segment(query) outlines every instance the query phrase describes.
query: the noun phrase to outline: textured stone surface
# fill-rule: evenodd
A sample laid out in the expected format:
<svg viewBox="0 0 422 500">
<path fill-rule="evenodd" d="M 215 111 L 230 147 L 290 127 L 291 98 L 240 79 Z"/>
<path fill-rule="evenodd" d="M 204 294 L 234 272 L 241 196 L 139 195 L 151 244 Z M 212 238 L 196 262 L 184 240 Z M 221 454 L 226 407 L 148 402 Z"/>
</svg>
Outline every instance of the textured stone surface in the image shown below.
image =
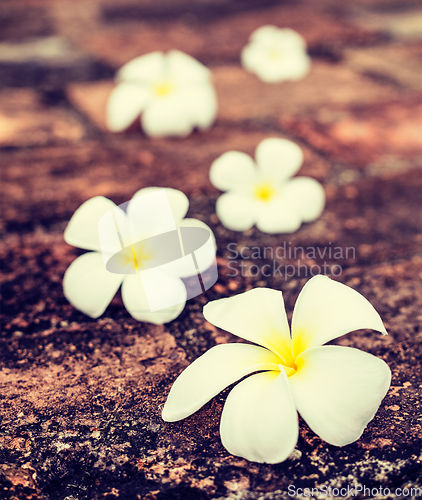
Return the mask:
<svg viewBox="0 0 422 500">
<path fill-rule="evenodd" d="M 76 48 L 65 38 L 56 36 L 51 37 L 31 38 L 20 41 L 5 41 L 0 44 L 0 68 L 2 75 L 1 85 L 16 87 L 37 86 L 43 88 L 54 89 L 61 88 L 70 81 L 82 81 L 96 79 L 111 75 L 111 70 L 94 59 L 92 55 Z"/>
<path fill-rule="evenodd" d="M 202 2 L 193 2 L 196 12 L 190 12 L 186 3 L 174 8 L 149 9 L 137 4 L 127 7 L 110 4 L 109 8 L 105 7 L 103 14 L 107 22 L 94 32 L 87 34 L 84 43 L 97 55 L 111 64 L 119 66 L 138 55 L 155 50 L 169 50 L 173 48 L 188 52 L 203 61 L 212 64 L 238 61 L 240 51 L 246 44 L 252 31 L 265 24 L 271 23 L 281 27 L 290 27 L 298 31 L 306 40 L 312 52 L 321 57 L 335 57 L 340 47 L 346 44 L 359 45 L 378 40 L 377 32 L 365 30 L 327 13 L 322 13 L 315 4 L 301 5 L 300 9 L 288 2 L 273 6 L 274 2 L 261 2 L 261 8 L 253 10 L 236 8 L 236 2 L 224 2 L 235 7 L 230 15 L 216 15 L 218 8 L 213 4 Z M 125 27 L 125 32 L 121 30 L 122 23 Z"/>
<path fill-rule="evenodd" d="M 69 113 L 65 106 L 48 106 L 45 97 L 30 89 L 13 89 L 9 88 L 0 91 L 0 146 L 18 147 L 34 145 L 41 145 L 64 142 L 74 142 L 80 140 L 85 134 L 83 126 L 77 118 L 75 113 Z"/>
<path fill-rule="evenodd" d="M 404 89 L 422 91 L 422 86 L 419 69 L 422 56 L 422 41 L 405 44 L 399 43 L 390 45 L 386 47 L 382 46 L 370 48 L 363 50 L 353 48 L 345 51 L 345 57 L 348 65 L 358 71 L 379 81 L 389 81 L 396 84 Z"/>
<path fill-rule="evenodd" d="M 408 168 L 413 165 L 421 166 L 422 157 L 422 137 L 420 133 L 422 122 L 422 107 L 421 94 L 408 98 L 404 98 L 383 104 L 374 104 L 347 108 L 341 107 L 332 107 L 319 110 L 312 116 L 283 116 L 280 120 L 281 125 L 313 146 L 320 152 L 330 156 L 337 161 L 363 168 L 398 168 Z"/>
<path fill-rule="evenodd" d="M 395 488 L 421 488 L 422 304 L 422 112 L 420 40 L 413 20 L 420 14 L 416 0 L 362 0 L 340 4 L 334 0 L 290 2 L 217 0 L 90 1 L 6 0 L 0 9 L 6 25 L 1 37 L 7 43 L 30 44 L 29 37 L 57 37 L 85 58 L 60 62 L 60 72 L 52 73 L 51 61 L 38 59 L 39 72 L 28 73 L 28 61 L 12 54 L 13 78 L 5 77 L 0 95 L 0 142 L 2 162 L 0 246 L 2 307 L 0 347 L 0 496 L 9 499 L 72 500 L 110 499 L 175 500 L 288 500 L 288 488 L 338 488 L 359 485 L 383 490 L 377 499 L 396 499 Z M 277 465 L 254 464 L 228 454 L 220 442 L 219 423 L 227 389 L 185 421 L 170 424 L 162 422 L 160 412 L 174 379 L 191 362 L 213 345 L 240 340 L 208 324 L 201 315 L 204 303 L 260 286 L 269 286 L 283 291 L 289 319 L 299 292 L 311 275 L 321 270 L 361 292 L 379 312 L 390 335 L 383 337 L 374 331 L 358 331 L 338 339 L 336 344 L 359 348 L 386 360 L 392 371 L 392 385 L 379 410 L 358 441 L 341 449 L 326 444 L 301 421 L 298 445 L 289 460 Z M 136 322 L 124 309 L 119 291 L 102 317 L 94 321 L 73 308 L 63 296 L 62 280 L 65 270 L 80 252 L 63 242 L 63 231 L 75 208 L 94 195 L 105 195 L 117 203 L 127 202 L 136 190 L 149 185 L 168 186 L 183 190 L 190 198 L 189 215 L 203 220 L 213 228 L 218 244 L 219 281 L 203 295 L 190 300 L 180 317 L 164 327 Z M 214 210 L 218 192 L 208 181 L 210 163 L 228 149 L 252 154 L 262 138 L 288 137 L 303 147 L 305 161 L 299 173 L 319 179 L 327 194 L 327 205 L 320 219 L 291 235 L 266 235 L 255 229 L 242 233 L 230 232 L 220 224 Z M 195 132 L 187 139 L 147 139 L 138 125 L 119 135 L 104 130 L 104 107 L 114 83 L 109 69 L 147 51 L 178 48 L 198 57 L 212 68 L 220 105 L 217 121 L 208 132 Z M 266 85 L 240 68 L 239 52 L 254 28 L 268 23 L 295 28 L 307 39 L 313 61 L 312 71 L 303 81 Z M 277 270 L 269 277 L 262 272 L 267 265 Z M 254 256 L 252 247 L 268 250 Z M 83 68 L 84 78 L 74 77 Z"/>
</svg>

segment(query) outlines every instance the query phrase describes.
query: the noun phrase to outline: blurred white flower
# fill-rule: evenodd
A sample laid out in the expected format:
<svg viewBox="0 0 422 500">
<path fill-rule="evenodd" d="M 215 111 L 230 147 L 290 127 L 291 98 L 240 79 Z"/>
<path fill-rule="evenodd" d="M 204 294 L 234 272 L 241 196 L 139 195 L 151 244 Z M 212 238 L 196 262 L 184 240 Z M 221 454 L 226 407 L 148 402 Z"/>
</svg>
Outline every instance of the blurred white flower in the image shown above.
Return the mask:
<svg viewBox="0 0 422 500">
<path fill-rule="evenodd" d="M 196 127 L 203 129 L 209 128 L 214 121 L 217 113 L 217 97 L 211 81 L 211 72 L 204 66 L 192 57 L 177 50 L 172 50 L 166 54 L 159 52 L 154 52 L 134 59 L 122 67 L 117 74 L 117 86 L 113 91 L 109 99 L 107 107 L 107 126 L 111 131 L 118 132 L 128 128 L 141 114 L 141 125 L 147 135 L 156 137 L 165 136 L 186 136 Z"/>
<path fill-rule="evenodd" d="M 125 211 L 105 197 L 97 196 L 85 202 L 77 209 L 65 229 L 64 238 L 68 244 L 91 251 L 76 258 L 65 272 L 63 283 L 64 295 L 74 307 L 95 319 L 102 315 L 121 285 L 123 303 L 130 314 L 137 320 L 160 324 L 166 323 L 174 319 L 183 311 L 187 297 L 187 290 L 181 278 L 190 277 L 209 268 L 215 255 L 211 256 L 209 251 L 202 252 L 203 258 L 200 262 L 196 262 L 196 270 L 189 264 L 188 257 L 176 262 L 176 266 L 170 267 L 174 259 L 178 259 L 180 232 L 180 228 L 205 228 L 210 234 L 214 245 L 214 240 L 211 230 L 203 223 L 197 219 L 184 218 L 188 209 L 189 202 L 185 194 L 175 189 L 150 187 L 139 190 L 128 203 Z M 151 198 L 144 198 L 150 194 L 159 191 L 164 192 L 168 210 L 166 214 L 162 204 L 151 210 Z M 162 239 L 172 229 L 176 230 L 177 249 L 168 238 Z M 170 306 L 161 307 L 162 303 Z"/>
<path fill-rule="evenodd" d="M 242 49 L 241 56 L 241 60 L 242 64 L 246 70 L 257 75 L 263 82 L 272 83 L 287 80 L 298 80 L 306 76 L 310 69 L 311 61 L 306 52 L 306 41 L 296 32 L 287 28 L 281 29 L 271 25 L 267 25 L 257 29 L 251 34 L 249 44 Z"/>
<path fill-rule="evenodd" d="M 303 154 L 299 146 L 289 140 L 277 138 L 264 139 L 257 147 L 255 153 L 256 165 L 251 157 L 245 153 L 234 151 L 226 152 L 213 162 L 210 171 L 210 179 L 213 185 L 225 193 L 217 199 L 216 212 L 223 225 L 232 230 L 243 231 L 250 229 L 254 224 L 262 231 L 268 233 L 291 233 L 297 230 L 303 222 L 313 221 L 321 215 L 325 204 L 325 193 L 321 185 L 314 179 L 307 177 L 290 178 L 298 171 L 303 161 Z"/>
<path fill-rule="evenodd" d="M 217 345 L 193 362 L 176 380 L 170 392 L 162 413 L 163 420 L 170 422 L 177 421 L 191 415 L 222 390 L 246 376 L 228 395 L 221 418 L 220 432 L 223 445 L 232 454 L 255 462 L 278 463 L 289 457 L 295 447 L 298 437 L 298 411 L 312 430 L 325 441 L 335 446 L 344 446 L 357 440 L 375 414 L 390 385 L 391 373 L 386 363 L 375 356 L 353 348 L 323 344 L 354 330 L 370 328 L 387 334 L 380 317 L 371 304 L 356 291 L 327 277 L 319 275 L 309 280 L 298 297 L 293 314 L 291 337 L 281 292 L 263 288 L 257 288 L 236 296 L 211 302 L 204 307 L 204 315 L 207 321 L 257 345 L 237 343 Z"/>
</svg>

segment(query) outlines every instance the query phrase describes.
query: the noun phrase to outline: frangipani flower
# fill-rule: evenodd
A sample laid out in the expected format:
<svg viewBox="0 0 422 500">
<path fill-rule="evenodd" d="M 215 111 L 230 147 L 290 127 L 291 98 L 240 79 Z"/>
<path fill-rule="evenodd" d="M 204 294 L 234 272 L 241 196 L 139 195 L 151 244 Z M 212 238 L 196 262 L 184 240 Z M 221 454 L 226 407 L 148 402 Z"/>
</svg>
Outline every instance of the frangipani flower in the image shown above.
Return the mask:
<svg viewBox="0 0 422 500">
<path fill-rule="evenodd" d="M 107 109 L 107 126 L 111 131 L 118 132 L 127 128 L 141 115 L 141 125 L 147 135 L 156 137 L 161 136 L 188 136 L 195 126 L 204 129 L 209 128 L 214 121 L 217 113 L 217 100 L 215 91 L 211 81 L 211 74 L 208 69 L 192 57 L 177 50 L 172 50 L 166 54 L 159 52 L 155 52 L 136 58 L 129 62 L 120 69 L 117 75 L 118 84 L 109 98 Z"/>
<path fill-rule="evenodd" d="M 225 388 L 246 376 L 230 393 L 225 403 L 221 419 L 220 430 L 223 445 L 230 453 L 256 462 L 277 463 L 287 459 L 295 447 L 298 437 L 298 411 L 312 430 L 328 443 L 340 447 L 356 441 L 375 414 L 390 385 L 391 373 L 386 363 L 375 356 L 353 348 L 323 344 L 354 330 L 368 328 L 387 333 L 378 314 L 370 303 L 356 291 L 327 277 L 320 275 L 312 278 L 305 286 L 298 297 L 293 314 L 291 337 L 283 302 L 282 293 L 271 289 L 257 288 L 236 296 L 211 302 L 204 307 L 204 316 L 209 322 L 258 345 L 237 343 L 217 345 L 193 362 L 176 380 L 170 392 L 162 413 L 163 420 L 170 422 L 180 420 L 192 414 Z"/>
<path fill-rule="evenodd" d="M 217 199 L 216 212 L 223 225 L 232 230 L 243 231 L 250 229 L 254 224 L 262 231 L 268 233 L 291 233 L 297 230 L 303 222 L 313 221 L 321 215 L 325 202 L 325 194 L 321 185 L 314 179 L 307 177 L 290 178 L 298 171 L 303 161 L 303 154 L 299 146 L 289 140 L 278 138 L 269 138 L 264 140 L 257 146 L 255 154 L 256 165 L 251 157 L 245 153 L 234 151 L 226 152 L 214 161 L 210 170 L 210 179 L 213 185 L 222 191 L 228 191 Z"/>
<path fill-rule="evenodd" d="M 130 314 L 137 320 L 160 324 L 171 321 L 183 311 L 187 297 L 187 290 L 181 278 L 189 277 L 201 273 L 212 265 L 215 257 L 215 242 L 213 234 L 207 225 L 196 219 L 184 218 L 188 210 L 189 202 L 185 194 L 175 189 L 150 187 L 139 190 L 127 205 L 125 211 L 105 197 L 97 196 L 83 203 L 76 211 L 65 229 L 64 238 L 68 244 L 91 251 L 76 258 L 65 272 L 63 283 L 64 295 L 74 307 L 94 318 L 101 316 L 122 284 L 122 301 Z M 192 228 L 202 228 L 201 245 L 206 242 L 197 254 L 194 244 L 198 241 L 191 238 Z M 180 249 L 180 241 L 185 234 L 189 248 L 185 248 L 186 254 Z M 196 258 L 194 266 L 191 258 L 195 252 Z"/>
<path fill-rule="evenodd" d="M 249 44 L 242 49 L 241 56 L 241 60 L 242 64 L 247 71 L 254 73 L 264 82 L 271 83 L 287 80 L 298 80 L 304 77 L 310 70 L 311 61 L 306 52 L 306 42 L 298 33 L 291 29 L 286 28 L 281 29 L 271 25 L 267 25 L 259 28 L 251 34 Z"/>
</svg>

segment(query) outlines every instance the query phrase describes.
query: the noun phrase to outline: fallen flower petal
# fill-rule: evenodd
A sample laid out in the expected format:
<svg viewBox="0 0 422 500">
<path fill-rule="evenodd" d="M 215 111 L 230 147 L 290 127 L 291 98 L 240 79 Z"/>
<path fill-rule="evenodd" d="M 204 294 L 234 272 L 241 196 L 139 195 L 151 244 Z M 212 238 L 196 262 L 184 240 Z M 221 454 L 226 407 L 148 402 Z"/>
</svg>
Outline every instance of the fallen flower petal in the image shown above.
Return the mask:
<svg viewBox="0 0 422 500">
<path fill-rule="evenodd" d="M 328 443 L 338 446 L 344 446 L 357 440 L 375 414 L 390 385 L 390 370 L 384 361 L 368 353 L 348 347 L 330 345 L 307 349 L 296 358 L 297 373 L 290 378 L 291 387 L 298 411 L 313 431 Z"/>
<path fill-rule="evenodd" d="M 225 447 L 231 454 L 243 457 L 251 461 L 271 463 L 277 463 L 286 460 L 294 449 L 297 442 L 299 429 L 297 412 L 294 403 L 286 374 L 284 372 L 266 371 L 251 376 L 240 382 L 230 393 L 225 403 L 221 419 L 220 430 L 222 442 Z"/>
<path fill-rule="evenodd" d="M 163 419 L 170 422 L 176 421 L 185 418 L 196 411 L 226 387 L 252 372 L 262 370 L 272 370 L 277 369 L 278 358 L 268 350 L 258 346 L 245 344 L 221 344 L 213 347 L 183 371 L 174 384 L 170 393 L 165 407 L 163 411 Z"/>
</svg>

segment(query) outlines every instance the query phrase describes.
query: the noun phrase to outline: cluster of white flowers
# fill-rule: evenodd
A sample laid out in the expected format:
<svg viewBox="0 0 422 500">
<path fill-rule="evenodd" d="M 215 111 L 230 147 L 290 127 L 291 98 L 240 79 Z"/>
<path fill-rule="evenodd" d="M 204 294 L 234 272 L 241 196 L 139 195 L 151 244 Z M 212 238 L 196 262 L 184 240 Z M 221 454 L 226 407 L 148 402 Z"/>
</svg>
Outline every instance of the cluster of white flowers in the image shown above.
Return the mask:
<svg viewBox="0 0 422 500">
<path fill-rule="evenodd" d="M 106 119 L 108 128 L 115 133 L 125 130 L 141 115 L 141 125 L 146 134 L 152 137 L 169 136 L 188 136 L 194 128 L 207 129 L 212 125 L 217 115 L 217 96 L 211 80 L 211 72 L 203 65 L 192 57 L 177 50 L 171 50 L 166 54 L 157 51 L 135 58 L 123 66 L 117 74 L 117 86 L 112 92 L 108 102 Z M 310 70 L 310 59 L 306 53 L 306 43 L 298 33 L 290 29 L 281 29 L 270 25 L 261 27 L 252 33 L 249 44 L 241 51 L 241 63 L 247 71 L 254 73 L 264 82 L 277 82 L 302 79 Z"/>
<path fill-rule="evenodd" d="M 210 174 L 212 183 L 221 190 L 230 192 L 218 199 L 217 214 L 228 229 L 243 231 L 256 224 L 261 231 L 273 233 L 278 232 L 290 233 L 298 229 L 302 222 L 312 221 L 320 215 L 324 206 L 325 197 L 321 186 L 312 179 L 303 177 L 292 180 L 288 180 L 299 168 L 302 162 L 302 154 L 297 145 L 283 139 L 268 139 L 259 145 L 256 152 L 258 168 L 254 170 L 252 160 L 244 154 L 236 152 L 227 152 L 213 163 Z M 124 65 L 117 74 L 118 85 L 111 93 L 107 108 L 107 124 L 109 129 L 116 132 L 126 129 L 140 116 L 143 129 L 147 135 L 154 137 L 167 136 L 187 136 L 195 127 L 206 129 L 211 126 L 217 116 L 217 99 L 209 70 L 194 58 L 177 50 L 166 53 L 154 52 L 137 58 Z M 257 29 L 252 33 L 249 44 L 242 50 L 241 60 L 244 67 L 265 82 L 278 82 L 286 80 L 298 80 L 306 75 L 310 67 L 310 60 L 306 53 L 306 43 L 300 35 L 291 29 L 282 29 L 269 25 Z"/>
<path fill-rule="evenodd" d="M 356 349 L 324 344 L 351 331 L 367 327 L 387 334 L 378 314 L 369 302 L 355 290 L 323 276 L 316 276 L 305 285 L 296 302 L 290 332 L 281 291 L 257 288 L 236 296 L 208 303 L 204 309 L 204 318 L 211 323 L 251 342 L 217 345 L 193 362 L 175 381 L 162 412 L 164 421 L 173 422 L 190 416 L 226 387 L 244 378 L 230 393 L 224 407 L 220 428 L 222 443 L 230 453 L 256 462 L 277 463 L 287 459 L 294 449 L 298 438 L 298 412 L 313 431 L 330 444 L 342 446 L 357 440 L 376 412 L 389 387 L 391 375 L 388 367 L 382 360 Z M 208 269 L 216 256 L 202 253 L 202 260 L 192 257 L 194 264 L 166 272 L 162 266 L 151 281 L 166 307 L 151 307 L 142 273 L 170 260 L 167 245 L 153 237 L 160 235 L 163 224 L 161 211 L 147 212 L 139 200 L 160 188 L 147 188 L 139 190 L 123 209 L 100 195 L 85 202 L 73 215 L 64 233 L 66 243 L 90 251 L 76 258 L 64 275 L 64 294 L 72 305 L 94 319 L 102 315 L 121 285 L 123 304 L 136 320 L 160 324 L 172 321 L 183 311 L 188 296 L 183 278 Z M 245 153 L 229 150 L 211 164 L 210 179 L 213 185 L 224 193 L 217 199 L 216 212 L 223 225 L 233 231 L 245 231 L 254 226 L 265 233 L 290 233 L 321 215 L 325 204 L 324 188 L 310 177 L 294 177 L 303 163 L 303 153 L 297 144 L 283 138 L 267 138 L 257 146 L 254 160 Z M 137 58 L 123 66 L 117 76 L 118 84 L 111 94 L 107 109 L 107 125 L 112 132 L 124 131 L 138 118 L 147 136 L 187 136 L 195 128 L 208 129 L 217 116 L 217 99 L 209 70 L 190 56 L 174 50 L 166 54 L 155 52 Z M 297 80 L 308 74 L 310 63 L 304 39 L 293 30 L 264 26 L 255 31 L 241 54 L 242 65 L 265 82 Z M 190 202 L 181 191 L 167 188 L 165 192 L 174 235 L 180 238 L 182 261 L 185 257 L 181 233 L 184 228 L 201 228 L 209 231 L 214 246 L 216 240 L 208 226 L 198 220 L 185 218 Z M 104 242 L 118 244 L 105 258 Z M 110 261 L 119 269 L 114 273 L 109 266 Z M 107 214 L 110 225 L 103 225 Z"/>
</svg>

